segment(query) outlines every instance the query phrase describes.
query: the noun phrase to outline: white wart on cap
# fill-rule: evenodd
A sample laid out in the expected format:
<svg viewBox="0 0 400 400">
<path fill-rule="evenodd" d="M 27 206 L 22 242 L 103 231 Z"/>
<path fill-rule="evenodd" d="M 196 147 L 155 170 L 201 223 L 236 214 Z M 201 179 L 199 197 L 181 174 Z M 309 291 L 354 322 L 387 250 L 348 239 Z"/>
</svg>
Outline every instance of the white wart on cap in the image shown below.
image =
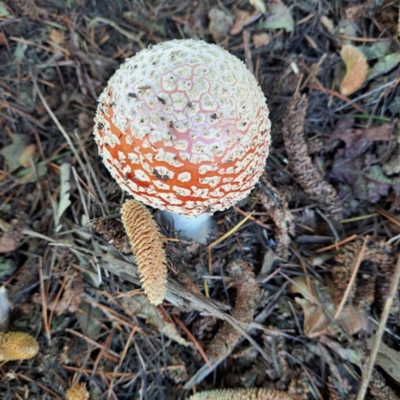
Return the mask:
<svg viewBox="0 0 400 400">
<path fill-rule="evenodd" d="M 146 205 L 191 217 L 226 209 L 246 196 L 258 180 L 264 167 L 270 144 L 270 124 L 266 100 L 257 82 L 242 61 L 218 46 L 195 40 L 174 40 L 149 47 L 130 58 L 114 74 L 100 97 L 95 123 L 94 133 L 104 164 L 122 188 Z"/>
</svg>

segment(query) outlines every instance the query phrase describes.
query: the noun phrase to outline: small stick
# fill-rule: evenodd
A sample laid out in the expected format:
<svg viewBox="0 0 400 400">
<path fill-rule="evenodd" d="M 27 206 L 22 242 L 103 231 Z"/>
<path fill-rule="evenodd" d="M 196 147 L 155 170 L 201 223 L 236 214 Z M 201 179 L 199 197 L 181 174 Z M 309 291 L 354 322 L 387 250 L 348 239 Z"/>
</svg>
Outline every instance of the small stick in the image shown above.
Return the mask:
<svg viewBox="0 0 400 400">
<path fill-rule="evenodd" d="M 377 331 L 374 340 L 368 360 L 368 362 L 363 374 L 362 379 L 356 400 L 363 400 L 366 394 L 373 369 L 380 345 L 390 311 L 398 288 L 400 277 L 400 255 L 399 255 L 394 272 L 391 282 L 388 295 L 386 299 Z"/>
<path fill-rule="evenodd" d="M 357 236 L 358 235 L 354 234 L 353 235 L 341 241 L 317 250 L 315 251 L 318 253 L 324 252 L 329 250 L 337 248 L 337 246 L 339 246 L 347 243 L 357 238 Z"/>
<path fill-rule="evenodd" d="M 234 233 L 245 223 L 251 218 L 252 214 L 253 213 L 250 213 L 235 226 L 227 232 L 222 236 L 216 240 L 208 246 L 208 249 L 211 249 L 223 241 L 228 237 Z"/>
<path fill-rule="evenodd" d="M 211 363 L 204 350 L 200 344 L 196 339 L 194 336 L 187 328 L 179 318 L 174 315 L 172 316 L 176 324 L 183 330 L 193 343 L 208 366 L 211 371 L 213 370 Z"/>
<path fill-rule="evenodd" d="M 85 176 L 86 182 L 90 182 L 89 175 L 82 160 L 73 143 L 70 137 L 65 130 L 55 115 L 50 108 L 45 98 L 40 90 L 34 75 L 30 73 L 32 81 L 34 85 L 36 91 L 41 101 L 47 112 L 53 121 L 56 125 L 58 129 L 62 134 L 67 143 L 71 149 L 77 160 Z"/>
<path fill-rule="evenodd" d="M 49 344 L 51 339 L 50 330 L 48 322 L 47 309 L 47 302 L 45 296 L 44 284 L 43 269 L 43 264 L 42 259 L 40 256 L 39 263 L 40 261 L 39 268 L 40 289 L 41 293 L 42 308 L 43 320 L 43 324 L 47 340 Z"/>
</svg>

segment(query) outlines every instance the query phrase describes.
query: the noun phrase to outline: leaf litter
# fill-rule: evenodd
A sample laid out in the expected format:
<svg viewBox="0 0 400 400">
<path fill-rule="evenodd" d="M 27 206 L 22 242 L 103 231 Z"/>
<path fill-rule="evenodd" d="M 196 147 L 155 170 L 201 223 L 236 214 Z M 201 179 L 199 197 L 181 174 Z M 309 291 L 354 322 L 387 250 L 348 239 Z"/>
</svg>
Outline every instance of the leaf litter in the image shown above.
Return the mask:
<svg viewBox="0 0 400 400">
<path fill-rule="evenodd" d="M 395 271 L 400 235 L 400 207 L 398 55 L 397 31 L 398 9 L 396 4 L 367 1 L 340 6 L 336 1 L 319 9 L 310 2 L 275 1 L 149 2 L 93 2 L 84 0 L 59 2 L 17 0 L 0 2 L 0 66 L 2 77 L 0 95 L 0 249 L 0 278 L 10 301 L 9 328 L 35 334 L 40 344 L 40 354 L 28 364 L 9 362 L 2 366 L 0 393 L 18 398 L 64 398 L 67 389 L 76 383 L 86 384 L 93 398 L 185 399 L 196 390 L 255 388 L 280 390 L 293 399 L 354 399 L 367 378 L 364 372 Z M 158 221 L 168 259 L 167 300 L 157 307 L 150 305 L 142 293 L 136 264 L 120 220 L 121 192 L 100 163 L 90 131 L 97 99 L 108 79 L 125 58 L 156 42 L 185 37 L 217 42 L 242 59 L 251 60 L 256 78 L 267 96 L 272 124 L 273 148 L 258 188 L 237 206 L 213 216 L 218 222 L 217 244 L 210 247 L 178 240 L 172 227 Z M 398 336 L 400 301 L 397 290 L 369 383 L 368 395 L 375 399 L 396 399 L 400 377 Z M 356 93 L 345 97 L 339 93 L 340 50 L 346 43 L 359 47 L 371 65 L 367 79 Z M 234 262 L 243 263 L 245 271 L 239 278 L 228 273 Z"/>
</svg>

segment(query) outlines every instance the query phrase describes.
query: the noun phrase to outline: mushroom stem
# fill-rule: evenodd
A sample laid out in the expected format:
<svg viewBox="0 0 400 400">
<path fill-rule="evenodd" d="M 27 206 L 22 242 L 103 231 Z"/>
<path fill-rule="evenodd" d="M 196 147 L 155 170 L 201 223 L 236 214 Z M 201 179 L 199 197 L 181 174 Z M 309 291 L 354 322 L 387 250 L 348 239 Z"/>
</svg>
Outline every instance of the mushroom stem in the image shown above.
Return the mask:
<svg viewBox="0 0 400 400">
<path fill-rule="evenodd" d="M 168 223 L 173 222 L 175 231 L 179 232 L 178 233 L 178 237 L 185 240 L 193 240 L 201 244 L 207 244 L 208 240 L 210 234 L 216 231 L 217 226 L 216 222 L 211 215 L 205 214 L 195 217 L 188 217 L 167 211 L 161 211 L 161 219 L 163 223 Z"/>
<path fill-rule="evenodd" d="M 10 307 L 6 290 L 4 286 L 1 286 L 0 289 L 0 331 L 7 331 L 9 327 L 9 319 Z"/>
</svg>

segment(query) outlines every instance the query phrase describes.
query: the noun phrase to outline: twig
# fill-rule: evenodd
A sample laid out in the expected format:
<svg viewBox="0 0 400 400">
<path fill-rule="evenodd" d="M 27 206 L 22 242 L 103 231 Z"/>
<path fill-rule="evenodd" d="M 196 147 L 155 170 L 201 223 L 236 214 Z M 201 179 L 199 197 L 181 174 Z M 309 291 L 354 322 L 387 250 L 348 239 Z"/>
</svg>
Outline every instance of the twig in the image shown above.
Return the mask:
<svg viewBox="0 0 400 400">
<path fill-rule="evenodd" d="M 46 337 L 49 345 L 51 339 L 50 332 L 50 328 L 48 323 L 47 310 L 47 306 L 46 302 L 44 286 L 43 267 L 43 262 L 42 257 L 40 257 L 39 262 L 39 276 L 40 282 L 41 300 L 42 304 L 43 324 L 44 328 Z"/>
<path fill-rule="evenodd" d="M 341 241 L 317 250 L 315 251 L 318 253 L 324 252 L 330 250 L 335 249 L 339 246 L 347 243 L 356 239 L 358 235 L 354 234 L 353 235 Z"/>
<path fill-rule="evenodd" d="M 46 100 L 40 90 L 36 80 L 31 71 L 30 75 L 36 91 L 46 110 L 57 127 L 62 134 L 76 158 L 85 176 L 86 182 L 90 182 L 89 174 L 88 174 L 86 169 L 70 137 L 65 130 L 54 113 L 53 113 L 48 104 Z"/>
<path fill-rule="evenodd" d="M 94 26 L 98 23 L 104 23 L 109 25 L 123 35 L 129 39 L 139 44 L 142 49 L 146 48 L 145 47 L 141 40 L 141 35 L 139 34 L 134 34 L 127 31 L 123 29 L 118 25 L 114 22 L 108 19 L 101 17 L 96 17 L 89 23 L 89 27 L 93 27 Z"/>
<path fill-rule="evenodd" d="M 398 288 L 400 277 L 400 256 L 399 254 L 389 290 L 388 296 L 387 296 L 381 316 L 378 329 L 375 335 L 375 338 L 372 346 L 367 365 L 363 374 L 362 379 L 356 400 L 363 400 L 366 394 L 373 369 L 380 345 L 390 311 Z"/>
<path fill-rule="evenodd" d="M 223 241 L 228 237 L 238 230 L 241 226 L 251 218 L 252 214 L 253 213 L 250 213 L 235 226 L 227 232 L 222 236 L 209 245 L 208 248 L 211 249 Z"/>
<path fill-rule="evenodd" d="M 196 347 L 202 357 L 210 369 L 211 370 L 213 370 L 211 363 L 204 350 L 200 344 L 196 339 L 193 334 L 192 334 L 178 317 L 174 315 L 172 315 L 173 318 L 176 324 L 183 330 L 193 343 Z"/>
</svg>

